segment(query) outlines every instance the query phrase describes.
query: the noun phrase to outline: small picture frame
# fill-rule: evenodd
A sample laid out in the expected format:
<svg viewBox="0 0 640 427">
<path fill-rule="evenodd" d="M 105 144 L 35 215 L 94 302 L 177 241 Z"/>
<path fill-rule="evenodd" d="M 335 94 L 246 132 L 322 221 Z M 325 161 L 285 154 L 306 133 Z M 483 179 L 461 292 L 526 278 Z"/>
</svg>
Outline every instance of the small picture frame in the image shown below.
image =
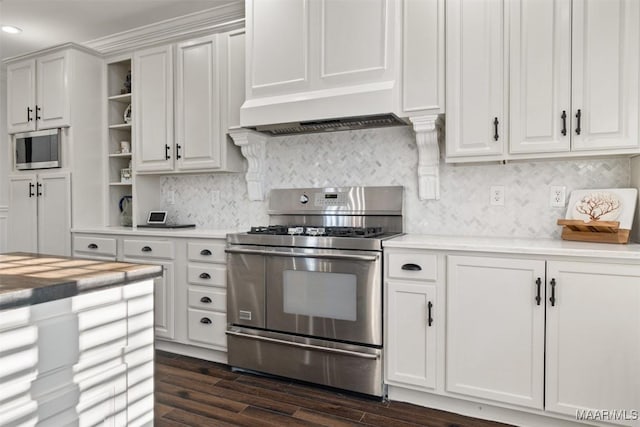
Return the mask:
<svg viewBox="0 0 640 427">
<path fill-rule="evenodd" d="M 131 172 L 131 168 L 124 168 L 120 170 L 120 179 L 121 183 L 131 183 L 132 176 Z"/>
<path fill-rule="evenodd" d="M 123 117 L 124 122 L 128 124 L 131 123 L 132 119 L 132 107 L 130 103 L 126 108 L 124 112 Z"/>
<path fill-rule="evenodd" d="M 153 211 L 149 211 L 147 222 L 147 224 L 164 224 L 166 223 L 167 215 L 167 211 L 159 211 L 151 210 Z"/>
</svg>

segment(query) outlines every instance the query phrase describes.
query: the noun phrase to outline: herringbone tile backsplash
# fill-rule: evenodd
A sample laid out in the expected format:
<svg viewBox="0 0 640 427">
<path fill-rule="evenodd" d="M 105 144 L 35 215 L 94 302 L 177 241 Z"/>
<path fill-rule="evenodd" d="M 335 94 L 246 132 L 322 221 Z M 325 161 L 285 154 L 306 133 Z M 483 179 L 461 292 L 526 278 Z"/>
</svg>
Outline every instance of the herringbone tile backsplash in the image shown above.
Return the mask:
<svg viewBox="0 0 640 427">
<path fill-rule="evenodd" d="M 582 160 L 550 160 L 499 164 L 453 165 L 440 163 L 441 199 L 437 201 L 419 201 L 417 187 L 417 151 L 413 130 L 403 127 L 273 138 L 267 141 L 266 168 L 266 189 L 299 187 L 403 185 L 405 189 L 405 231 L 410 233 L 451 235 L 505 236 L 520 237 L 559 237 L 560 228 L 556 224 L 556 219 L 565 215 L 565 208 L 549 208 L 549 186 L 562 185 L 567 186 L 567 197 L 573 189 L 619 187 L 628 187 L 630 183 L 630 160 L 625 158 L 613 158 Z M 268 224 L 267 202 L 248 201 L 244 173 L 162 177 L 161 185 L 163 196 L 173 189 L 175 193 L 175 205 L 166 205 L 175 221 L 194 222 L 202 228 L 246 230 L 249 226 Z M 501 185 L 505 187 L 505 206 L 491 206 L 489 202 L 490 186 Z M 220 191 L 219 201 L 212 203 L 210 191 Z"/>
</svg>

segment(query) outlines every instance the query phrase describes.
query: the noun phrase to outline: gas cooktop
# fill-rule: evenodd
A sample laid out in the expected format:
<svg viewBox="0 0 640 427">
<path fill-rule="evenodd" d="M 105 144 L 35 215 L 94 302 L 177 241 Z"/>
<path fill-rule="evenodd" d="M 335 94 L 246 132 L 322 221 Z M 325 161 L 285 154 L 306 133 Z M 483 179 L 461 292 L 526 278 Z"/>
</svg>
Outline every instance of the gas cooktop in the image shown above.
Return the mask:
<svg viewBox="0 0 640 427">
<path fill-rule="evenodd" d="M 276 235 L 309 236 L 347 237 L 364 238 L 376 237 L 385 233 L 382 227 L 357 227 L 335 226 L 325 226 L 319 227 L 303 226 L 293 225 L 295 226 L 273 225 L 267 226 L 251 227 L 249 234 Z"/>
</svg>

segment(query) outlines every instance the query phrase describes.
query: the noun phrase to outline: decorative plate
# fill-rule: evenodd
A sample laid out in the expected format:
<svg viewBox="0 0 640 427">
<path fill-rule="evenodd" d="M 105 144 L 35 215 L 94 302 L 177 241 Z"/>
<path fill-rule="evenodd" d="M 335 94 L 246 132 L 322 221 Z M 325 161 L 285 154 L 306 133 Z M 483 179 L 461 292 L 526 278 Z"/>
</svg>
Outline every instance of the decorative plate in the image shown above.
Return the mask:
<svg viewBox="0 0 640 427">
<path fill-rule="evenodd" d="M 595 221 L 614 221 L 618 219 L 622 211 L 623 204 L 619 197 L 615 194 L 611 192 L 602 191 L 589 193 L 578 199 L 574 204 L 572 213 L 573 219 L 580 219 L 586 222 Z"/>
</svg>

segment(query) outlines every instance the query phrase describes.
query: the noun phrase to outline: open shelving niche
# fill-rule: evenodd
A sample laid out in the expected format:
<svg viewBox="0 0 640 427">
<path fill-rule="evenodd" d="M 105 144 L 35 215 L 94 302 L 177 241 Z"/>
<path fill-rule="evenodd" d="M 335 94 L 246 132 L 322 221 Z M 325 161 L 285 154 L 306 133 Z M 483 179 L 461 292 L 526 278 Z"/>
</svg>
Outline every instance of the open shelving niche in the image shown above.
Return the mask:
<svg viewBox="0 0 640 427">
<path fill-rule="evenodd" d="M 121 93 L 128 73 L 132 70 L 131 56 L 124 56 L 106 61 L 107 87 L 107 146 L 107 174 L 108 192 L 106 226 L 122 226 L 120 215 L 120 200 L 125 196 L 132 196 L 133 184 L 133 172 L 129 182 L 121 182 L 121 169 L 130 168 L 133 163 L 133 141 L 132 122 L 126 123 L 124 119 L 125 110 L 132 102 L 133 85 L 129 93 Z M 120 153 L 120 141 L 129 141 L 131 148 L 129 153 Z"/>
</svg>

